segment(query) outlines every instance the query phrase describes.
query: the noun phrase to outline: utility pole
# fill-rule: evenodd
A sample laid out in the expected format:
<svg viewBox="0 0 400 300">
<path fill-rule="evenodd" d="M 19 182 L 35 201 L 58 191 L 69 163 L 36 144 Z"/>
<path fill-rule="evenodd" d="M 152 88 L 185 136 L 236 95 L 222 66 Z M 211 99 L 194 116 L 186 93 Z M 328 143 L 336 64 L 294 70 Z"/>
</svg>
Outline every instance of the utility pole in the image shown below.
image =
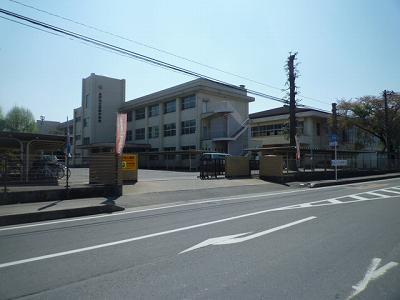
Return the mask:
<svg viewBox="0 0 400 300">
<path fill-rule="evenodd" d="M 384 104 L 384 110 L 385 114 L 384 119 L 385 132 L 386 136 L 386 145 L 388 164 L 389 164 L 390 155 L 391 147 L 390 130 L 389 126 L 388 107 L 388 101 L 387 97 L 388 95 L 387 90 L 384 90 L 383 92 Z"/>
<path fill-rule="evenodd" d="M 332 112 L 333 120 L 332 133 L 331 142 L 333 143 L 334 147 L 334 151 L 335 169 L 335 179 L 337 182 L 338 178 L 337 159 L 337 105 L 336 103 L 332 103 Z"/>
<path fill-rule="evenodd" d="M 332 133 L 336 135 L 337 135 L 338 126 L 337 125 L 337 105 L 336 103 L 332 103 L 332 112 L 333 120 Z"/>
<path fill-rule="evenodd" d="M 290 146 L 292 150 L 296 145 L 295 137 L 296 133 L 296 100 L 295 98 L 296 94 L 296 90 L 295 79 L 296 79 L 294 62 L 296 57 L 297 52 L 296 54 L 291 54 L 288 59 L 289 87 L 289 100 L 290 98 L 289 107 L 289 115 L 290 113 L 289 121 L 289 136 Z"/>
</svg>

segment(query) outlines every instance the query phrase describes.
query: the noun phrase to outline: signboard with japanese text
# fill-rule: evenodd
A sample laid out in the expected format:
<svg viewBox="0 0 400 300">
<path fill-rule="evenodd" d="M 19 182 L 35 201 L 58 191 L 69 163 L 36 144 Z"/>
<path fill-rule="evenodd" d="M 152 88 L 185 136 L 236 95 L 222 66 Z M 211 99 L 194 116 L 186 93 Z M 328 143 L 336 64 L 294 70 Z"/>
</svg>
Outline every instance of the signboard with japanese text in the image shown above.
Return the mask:
<svg viewBox="0 0 400 300">
<path fill-rule="evenodd" d="M 122 157 L 122 170 L 125 171 L 137 171 L 138 167 L 137 159 L 137 155 L 133 154 L 124 154 Z"/>
</svg>

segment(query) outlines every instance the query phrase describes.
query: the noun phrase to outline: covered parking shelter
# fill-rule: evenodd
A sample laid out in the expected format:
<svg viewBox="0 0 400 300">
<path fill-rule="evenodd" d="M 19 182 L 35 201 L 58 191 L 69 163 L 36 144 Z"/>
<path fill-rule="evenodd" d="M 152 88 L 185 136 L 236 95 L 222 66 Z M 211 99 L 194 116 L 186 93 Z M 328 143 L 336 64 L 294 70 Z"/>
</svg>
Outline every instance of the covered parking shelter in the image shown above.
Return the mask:
<svg viewBox="0 0 400 300">
<path fill-rule="evenodd" d="M 16 132 L 0 132 L 0 155 L 3 161 L 2 164 L 6 163 L 8 168 L 12 169 L 14 173 L 12 174 L 15 181 L 22 183 L 28 183 L 30 180 L 30 170 L 32 167 L 33 163 L 45 154 L 56 155 L 63 155 L 66 144 L 66 136 L 62 135 L 53 135 L 32 133 Z"/>
</svg>

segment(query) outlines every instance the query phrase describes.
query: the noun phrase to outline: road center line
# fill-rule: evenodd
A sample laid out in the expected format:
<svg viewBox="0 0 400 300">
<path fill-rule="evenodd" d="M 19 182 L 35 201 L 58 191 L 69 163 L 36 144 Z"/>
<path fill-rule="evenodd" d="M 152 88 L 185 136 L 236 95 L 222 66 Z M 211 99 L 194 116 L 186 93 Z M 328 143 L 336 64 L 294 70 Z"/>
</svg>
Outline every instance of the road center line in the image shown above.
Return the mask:
<svg viewBox="0 0 400 300">
<path fill-rule="evenodd" d="M 329 199 L 316 201 L 315 201 L 293 205 L 264 210 L 240 215 L 203 223 L 193 225 L 174 229 L 151 234 L 122 240 L 113 242 L 96 245 L 67 251 L 50 254 L 16 261 L 4 263 L 0 264 L 0 268 L 3 268 L 16 265 L 58 257 L 83 252 L 132 242 L 149 238 L 155 237 L 202 227 L 210 225 L 243 218 L 271 212 L 307 208 L 313 208 L 321 206 L 326 206 L 339 205 L 359 202 L 381 200 L 381 197 L 368 199 L 348 201 L 344 202 L 338 201 L 330 201 L 350 196 L 352 195 L 348 195 Z M 390 197 L 393 198 L 398 198 L 400 195 Z"/>
<path fill-rule="evenodd" d="M 221 202 L 253 198 L 273 196 L 285 194 L 289 194 L 303 192 L 314 192 L 319 190 L 330 189 L 335 188 L 331 186 L 326 186 L 328 187 L 324 187 L 309 189 L 301 189 L 279 192 L 263 193 L 251 194 L 247 194 L 236 196 L 219 198 L 209 199 L 205 199 L 193 200 L 188 203 L 184 203 L 161 206 L 144 209 L 126 211 L 100 215 L 91 216 L 76 218 L 71 218 L 54 221 L 50 221 L 31 224 L 21 225 L 9 227 L 0 228 L 0 232 L 3 231 L 8 231 L 27 228 L 65 223 L 88 220 L 106 218 L 123 215 L 130 214 L 134 214 L 144 212 L 160 210 L 194 205 L 203 204 L 215 202 Z M 392 179 L 378 180 L 378 182 L 387 181 L 398 180 L 398 178 L 390 178 Z M 400 191 L 400 187 L 390 187 L 388 188 L 399 189 Z M 353 184 L 349 184 L 341 185 L 341 187 L 355 184 L 351 183 Z M 335 197 L 338 198 L 344 198 L 348 196 L 346 196 Z M 360 196 L 360 200 L 364 200 L 364 198 Z M 347 201 L 347 203 L 351 203 L 355 201 Z M 356 197 L 354 193 L 354 198 L 358 198 L 357 195 Z M 364 192 L 360 193 L 357 194 L 366 193 Z"/>
<path fill-rule="evenodd" d="M 3 231 L 20 229 L 34 227 L 64 223 L 87 220 L 103 218 L 116 216 L 130 214 L 134 214 L 144 212 L 160 210 L 194 205 L 211 203 L 216 202 L 223 202 L 237 200 L 253 198 L 265 197 L 274 196 L 285 194 L 290 194 L 294 193 L 311 191 L 313 191 L 309 189 L 297 189 L 299 190 L 294 190 L 279 192 L 263 193 L 249 194 L 245 194 L 236 196 L 219 198 L 200 199 L 191 201 L 189 203 L 185 203 L 175 204 L 149 208 L 120 212 L 109 214 L 100 215 L 84 217 L 76 218 L 65 219 L 31 224 L 21 225 L 10 227 L 0 228 L 0 232 Z"/>
</svg>

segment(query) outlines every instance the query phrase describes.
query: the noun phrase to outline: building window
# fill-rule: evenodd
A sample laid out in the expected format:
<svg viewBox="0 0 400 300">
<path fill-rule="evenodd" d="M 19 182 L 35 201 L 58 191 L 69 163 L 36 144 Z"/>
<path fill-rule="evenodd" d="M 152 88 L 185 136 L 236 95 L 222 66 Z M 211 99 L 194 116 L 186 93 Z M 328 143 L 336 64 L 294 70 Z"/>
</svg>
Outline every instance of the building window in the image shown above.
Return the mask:
<svg viewBox="0 0 400 300">
<path fill-rule="evenodd" d="M 132 122 L 132 111 L 128 111 L 127 114 L 127 122 Z"/>
<path fill-rule="evenodd" d="M 75 118 L 75 122 L 77 123 L 81 121 L 81 117 L 80 116 Z"/>
<path fill-rule="evenodd" d="M 87 118 L 84 118 L 83 121 L 83 127 L 87 127 Z"/>
<path fill-rule="evenodd" d="M 165 154 L 164 157 L 165 160 L 174 160 L 176 156 L 175 154 Z M 174 147 L 164 147 L 164 151 L 172 152 L 177 150 L 176 149 L 175 147 Z"/>
<path fill-rule="evenodd" d="M 316 135 L 319 136 L 320 136 L 321 132 L 321 128 L 320 123 L 316 123 Z"/>
<path fill-rule="evenodd" d="M 83 142 L 84 145 L 86 145 L 90 144 L 90 137 L 84 137 Z"/>
<path fill-rule="evenodd" d="M 145 139 L 145 128 L 138 128 L 140 129 L 136 129 L 135 132 L 135 139 L 137 140 L 141 140 Z"/>
<path fill-rule="evenodd" d="M 85 108 L 88 108 L 88 101 L 89 97 L 88 93 L 85 97 Z"/>
<path fill-rule="evenodd" d="M 194 108 L 196 104 L 196 99 L 195 95 L 189 95 L 191 96 L 184 97 L 182 100 L 181 109 L 183 110 L 191 108 Z"/>
<path fill-rule="evenodd" d="M 81 135 L 76 135 L 75 137 L 75 141 L 77 141 L 81 140 Z"/>
<path fill-rule="evenodd" d="M 141 108 L 136 110 L 135 111 L 135 119 L 137 120 L 144 119 L 145 117 L 145 108 Z"/>
<path fill-rule="evenodd" d="M 156 105 L 150 106 L 149 105 L 148 113 L 148 117 L 152 117 L 160 115 L 159 114 L 159 106 L 157 103 Z"/>
<path fill-rule="evenodd" d="M 154 138 L 158 138 L 159 136 L 159 126 L 152 126 L 154 127 L 149 127 L 148 130 L 148 137 L 149 139 Z"/>
<path fill-rule="evenodd" d="M 185 151 L 194 150 L 196 149 L 196 146 L 194 145 L 190 145 L 188 146 L 183 146 L 182 145 L 181 150 Z M 182 160 L 186 160 L 189 159 L 189 154 L 182 154 Z M 191 156 L 190 154 L 192 160 L 193 159 L 195 158 L 195 155 L 192 154 Z"/>
<path fill-rule="evenodd" d="M 175 136 L 176 134 L 176 125 L 175 123 L 171 123 L 169 124 L 165 124 L 164 127 L 164 137 L 171 136 Z"/>
<path fill-rule="evenodd" d="M 176 100 L 171 100 L 173 101 L 169 101 L 164 104 L 164 114 L 171 113 L 171 112 L 175 112 L 176 110 Z"/>
<path fill-rule="evenodd" d="M 126 135 L 126 141 L 132 141 L 132 130 L 127 130 Z"/>
<path fill-rule="evenodd" d="M 256 126 L 251 128 L 251 133 L 252 137 L 258 137 L 276 135 L 282 135 L 284 131 L 284 124 L 274 124 L 272 125 L 266 125 Z"/>
<path fill-rule="evenodd" d="M 196 120 L 190 120 L 186 121 L 182 121 L 181 124 L 181 134 L 183 135 L 187 134 L 191 134 L 195 133 L 196 127 Z"/>
<path fill-rule="evenodd" d="M 102 93 L 99 93 L 98 96 L 98 122 L 101 123 L 102 121 Z"/>
</svg>

